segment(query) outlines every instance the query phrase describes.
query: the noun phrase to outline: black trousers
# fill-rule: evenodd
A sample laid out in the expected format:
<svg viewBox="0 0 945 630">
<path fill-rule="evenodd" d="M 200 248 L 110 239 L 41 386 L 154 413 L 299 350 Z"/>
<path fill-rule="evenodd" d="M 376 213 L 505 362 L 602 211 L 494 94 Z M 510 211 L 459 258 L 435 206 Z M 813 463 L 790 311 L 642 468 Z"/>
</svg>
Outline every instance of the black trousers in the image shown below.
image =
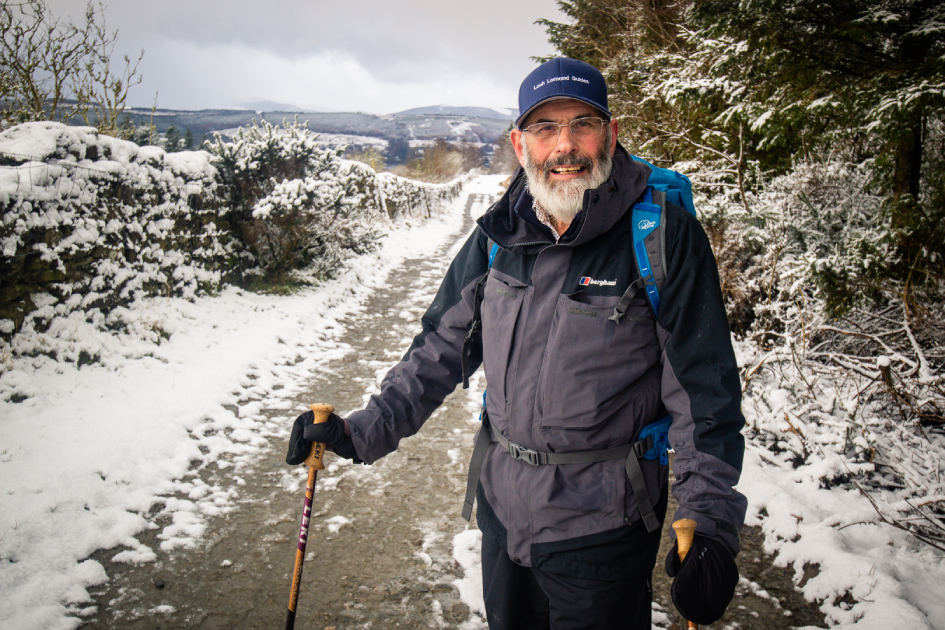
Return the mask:
<svg viewBox="0 0 945 630">
<path fill-rule="evenodd" d="M 623 581 L 593 580 L 559 575 L 516 564 L 510 559 L 506 550 L 498 545 L 488 536 L 482 536 L 482 561 L 484 601 L 490 630 L 650 630 L 652 590 L 649 577 Z"/>
</svg>

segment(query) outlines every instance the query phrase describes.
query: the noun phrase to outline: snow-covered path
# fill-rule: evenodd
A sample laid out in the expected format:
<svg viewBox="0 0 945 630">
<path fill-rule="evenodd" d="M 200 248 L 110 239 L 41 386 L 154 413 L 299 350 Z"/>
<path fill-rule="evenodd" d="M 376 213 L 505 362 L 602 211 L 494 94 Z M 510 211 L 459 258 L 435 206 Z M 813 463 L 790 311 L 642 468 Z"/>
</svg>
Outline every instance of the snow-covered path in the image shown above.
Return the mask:
<svg viewBox="0 0 945 630">
<path fill-rule="evenodd" d="M 353 260 L 341 278 L 291 296 L 257 295 L 233 289 L 196 301 L 152 299 L 123 314 L 127 332 L 109 334 L 75 322 L 74 343 L 100 345 L 99 363 L 77 368 L 44 358 L 10 361 L 0 380 L 0 628 L 20 629 L 178 627 L 269 627 L 284 614 L 305 470 L 288 468 L 281 462 L 291 420 L 311 401 L 332 402 L 343 413 L 360 405 L 407 347 L 449 261 L 475 217 L 500 190 L 500 177 L 477 177 L 442 216 L 419 226 L 400 226 L 375 253 Z M 415 439 L 405 440 L 400 451 L 369 468 L 336 460 L 320 480 L 299 613 L 318 627 L 417 627 L 482 628 L 477 557 L 478 532 L 458 518 L 465 469 L 482 385 L 477 374 L 470 391 L 455 393 Z M 868 502 L 851 492 L 819 488 L 817 479 L 790 474 L 790 465 L 751 444 L 741 487 L 751 502 L 751 522 L 763 529 L 746 530 L 739 595 L 720 628 L 785 628 L 819 622 L 790 585 L 795 570 L 809 598 L 823 600 L 831 623 L 863 630 L 900 627 L 945 629 L 945 567 L 904 536 L 870 522 Z M 673 628 L 674 618 L 660 566 L 656 568 L 654 627 Z M 782 552 L 779 570 L 761 550 Z M 863 600 L 852 605 L 838 599 L 847 591 Z"/>
</svg>

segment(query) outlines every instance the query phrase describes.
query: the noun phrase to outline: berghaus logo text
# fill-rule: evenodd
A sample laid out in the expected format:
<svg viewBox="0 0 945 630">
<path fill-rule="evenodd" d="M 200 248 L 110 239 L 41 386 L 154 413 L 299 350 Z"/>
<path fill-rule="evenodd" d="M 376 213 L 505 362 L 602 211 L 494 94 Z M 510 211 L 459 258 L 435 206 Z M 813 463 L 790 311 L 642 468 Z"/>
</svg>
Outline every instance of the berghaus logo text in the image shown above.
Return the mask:
<svg viewBox="0 0 945 630">
<path fill-rule="evenodd" d="M 595 285 L 600 286 L 616 286 L 616 280 L 600 280 L 594 279 L 590 277 L 585 276 L 580 279 L 580 285 L 583 286 Z"/>
</svg>

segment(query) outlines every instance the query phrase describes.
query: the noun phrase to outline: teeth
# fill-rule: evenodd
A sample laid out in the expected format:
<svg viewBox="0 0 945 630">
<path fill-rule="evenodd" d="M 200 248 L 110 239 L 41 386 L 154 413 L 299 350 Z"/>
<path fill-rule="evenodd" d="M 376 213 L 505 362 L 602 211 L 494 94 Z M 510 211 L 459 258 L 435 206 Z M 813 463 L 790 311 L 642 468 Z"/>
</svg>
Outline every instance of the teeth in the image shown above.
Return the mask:
<svg viewBox="0 0 945 630">
<path fill-rule="evenodd" d="M 582 166 L 573 166 L 571 167 L 559 167 L 553 170 L 559 173 L 573 173 L 582 170 Z"/>
</svg>

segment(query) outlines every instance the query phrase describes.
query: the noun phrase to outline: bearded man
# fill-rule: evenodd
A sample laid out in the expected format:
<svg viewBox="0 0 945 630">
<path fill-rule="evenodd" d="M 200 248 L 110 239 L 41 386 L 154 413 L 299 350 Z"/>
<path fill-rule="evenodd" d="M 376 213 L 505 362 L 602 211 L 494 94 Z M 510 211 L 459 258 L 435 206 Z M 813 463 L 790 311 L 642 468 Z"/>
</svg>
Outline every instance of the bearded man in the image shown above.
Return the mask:
<svg viewBox="0 0 945 630">
<path fill-rule="evenodd" d="M 651 580 L 667 504 L 668 470 L 661 458 L 644 458 L 641 433 L 660 418 L 672 416 L 668 436 L 674 450 L 676 518 L 697 521 L 695 543 L 682 563 L 674 549 L 666 560 L 676 607 L 691 620 L 709 624 L 719 618 L 731 599 L 738 576 L 734 560 L 747 503 L 735 489 L 743 456 L 741 388 L 713 255 L 696 217 L 668 202 L 663 217 L 665 270 L 659 314 L 655 315 L 644 295 L 630 292 L 641 281 L 632 252 L 632 207 L 644 194 L 651 168 L 633 159 L 617 142 L 619 124 L 608 111 L 606 83 L 598 69 L 573 59 L 556 58 L 541 65 L 524 80 L 519 93 L 520 114 L 510 138 L 521 166 L 503 197 L 479 219 L 477 227 L 454 260 L 407 354 L 389 373 L 364 410 L 314 426 L 309 413 L 296 420 L 287 461 L 300 464 L 313 441 L 325 442 L 340 455 L 370 464 L 396 449 L 400 440 L 414 433 L 471 369 L 484 365 L 487 387 L 464 513 L 469 518 L 475 496 L 482 539 L 483 590 L 491 630 L 651 629 Z M 619 304 L 625 309 L 621 317 L 609 317 Z"/>
</svg>

